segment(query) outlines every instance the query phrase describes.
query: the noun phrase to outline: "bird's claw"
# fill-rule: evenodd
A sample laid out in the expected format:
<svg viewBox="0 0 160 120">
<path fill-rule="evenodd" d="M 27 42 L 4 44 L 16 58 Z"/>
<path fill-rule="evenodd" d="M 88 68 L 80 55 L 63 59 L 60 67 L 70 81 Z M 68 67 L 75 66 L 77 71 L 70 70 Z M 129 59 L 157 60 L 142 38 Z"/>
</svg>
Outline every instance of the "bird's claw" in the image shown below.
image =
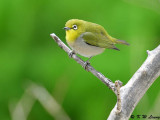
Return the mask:
<svg viewBox="0 0 160 120">
<path fill-rule="evenodd" d="M 68 55 L 69 55 L 70 58 L 72 58 L 73 54 L 74 54 L 76 53 L 72 50 L 71 50 Z"/>
<path fill-rule="evenodd" d="M 88 67 L 89 64 L 90 66 L 90 62 L 88 61 L 87 60 L 84 64 L 83 68 L 87 71 L 89 72 Z"/>
</svg>

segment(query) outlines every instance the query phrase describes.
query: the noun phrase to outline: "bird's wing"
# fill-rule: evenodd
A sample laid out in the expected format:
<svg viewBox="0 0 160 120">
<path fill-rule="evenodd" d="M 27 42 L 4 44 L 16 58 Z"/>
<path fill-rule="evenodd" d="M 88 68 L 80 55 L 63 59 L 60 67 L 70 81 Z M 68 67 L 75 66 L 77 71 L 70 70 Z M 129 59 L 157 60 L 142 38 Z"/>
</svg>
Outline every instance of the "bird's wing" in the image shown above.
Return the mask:
<svg viewBox="0 0 160 120">
<path fill-rule="evenodd" d="M 99 33 L 97 34 L 96 32 L 95 34 L 90 32 L 85 32 L 85 34 L 84 32 L 82 37 L 84 41 L 84 42 L 90 45 L 103 48 L 116 49 L 116 46 L 115 48 L 114 43 L 105 36 Z"/>
</svg>

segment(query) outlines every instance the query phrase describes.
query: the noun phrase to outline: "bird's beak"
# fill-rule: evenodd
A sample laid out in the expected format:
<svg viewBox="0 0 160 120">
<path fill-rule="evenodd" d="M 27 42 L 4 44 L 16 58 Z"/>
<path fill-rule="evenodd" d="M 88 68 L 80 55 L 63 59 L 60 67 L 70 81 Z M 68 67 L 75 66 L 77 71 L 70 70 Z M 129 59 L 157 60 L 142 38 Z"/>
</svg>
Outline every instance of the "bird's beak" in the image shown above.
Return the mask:
<svg viewBox="0 0 160 120">
<path fill-rule="evenodd" d="M 66 27 L 63 28 L 66 30 L 66 31 L 71 29 L 72 28 Z"/>
</svg>

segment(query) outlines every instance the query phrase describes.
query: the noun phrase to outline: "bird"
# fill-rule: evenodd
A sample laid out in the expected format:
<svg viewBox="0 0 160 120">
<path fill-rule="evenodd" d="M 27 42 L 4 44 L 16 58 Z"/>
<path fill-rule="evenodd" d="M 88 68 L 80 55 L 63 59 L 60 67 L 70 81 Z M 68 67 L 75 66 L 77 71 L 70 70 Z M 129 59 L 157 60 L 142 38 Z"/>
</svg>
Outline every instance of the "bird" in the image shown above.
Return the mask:
<svg viewBox="0 0 160 120">
<path fill-rule="evenodd" d="M 72 19 L 67 21 L 64 28 L 66 32 L 66 40 L 67 44 L 71 47 L 72 50 L 70 54 L 69 53 L 70 58 L 74 53 L 89 58 L 86 62 L 86 64 L 88 64 L 90 59 L 94 56 L 95 56 L 102 53 L 106 48 L 115 50 L 120 51 L 115 45 L 115 44 L 119 44 L 130 45 L 126 41 L 117 39 L 109 35 L 107 31 L 101 25 L 94 23 L 82 20 L 76 19 Z"/>
</svg>

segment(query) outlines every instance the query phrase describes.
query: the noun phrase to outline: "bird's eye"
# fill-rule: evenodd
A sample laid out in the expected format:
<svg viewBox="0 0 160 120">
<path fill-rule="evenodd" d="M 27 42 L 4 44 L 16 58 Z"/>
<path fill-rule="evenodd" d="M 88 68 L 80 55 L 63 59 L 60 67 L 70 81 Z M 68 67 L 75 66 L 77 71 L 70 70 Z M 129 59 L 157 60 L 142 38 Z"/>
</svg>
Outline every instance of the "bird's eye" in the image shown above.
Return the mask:
<svg viewBox="0 0 160 120">
<path fill-rule="evenodd" d="M 77 26 L 77 25 L 73 25 L 72 27 L 75 31 L 76 30 L 78 29 Z"/>
</svg>

